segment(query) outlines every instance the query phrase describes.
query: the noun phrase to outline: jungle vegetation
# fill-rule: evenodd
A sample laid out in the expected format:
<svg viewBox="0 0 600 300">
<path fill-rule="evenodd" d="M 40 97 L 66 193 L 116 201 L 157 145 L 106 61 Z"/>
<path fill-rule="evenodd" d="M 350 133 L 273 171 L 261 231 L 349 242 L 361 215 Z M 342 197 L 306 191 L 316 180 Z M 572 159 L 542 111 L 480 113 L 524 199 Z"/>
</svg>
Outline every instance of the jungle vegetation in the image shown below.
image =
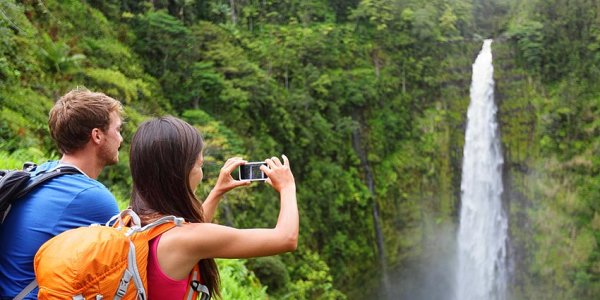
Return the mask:
<svg viewBox="0 0 600 300">
<path fill-rule="evenodd" d="M 600 293 L 600 18 L 600 1 L 594 0 L 278 0 L 162 0 L 144 1 L 122 0 L 0 0 L 0 168 L 17 168 L 25 161 L 41 162 L 59 157 L 47 130 L 47 114 L 55 99 L 78 86 L 105 93 L 123 102 L 127 115 L 120 164 L 106 168 L 99 179 L 119 198 L 121 208 L 127 206 L 131 183 L 128 165 L 129 139 L 139 123 L 148 118 L 168 114 L 180 117 L 195 125 L 207 140 L 205 178 L 197 194 L 207 196 L 225 159 L 238 154 L 252 161 L 283 154 L 289 156 L 297 182 L 301 224 L 299 248 L 295 253 L 248 260 L 220 261 L 224 299 L 392 299 L 426 293 L 418 289 L 427 285 L 427 269 L 438 275 L 438 288 L 451 288 L 450 260 L 460 201 L 461 160 L 472 63 L 485 38 L 492 38 L 499 119 L 504 153 L 504 201 L 510 214 L 512 299 L 591 299 Z M 222 201 L 217 222 L 239 227 L 274 225 L 278 209 L 275 193 L 263 184 L 255 184 L 250 188 L 233 191 Z"/>
</svg>

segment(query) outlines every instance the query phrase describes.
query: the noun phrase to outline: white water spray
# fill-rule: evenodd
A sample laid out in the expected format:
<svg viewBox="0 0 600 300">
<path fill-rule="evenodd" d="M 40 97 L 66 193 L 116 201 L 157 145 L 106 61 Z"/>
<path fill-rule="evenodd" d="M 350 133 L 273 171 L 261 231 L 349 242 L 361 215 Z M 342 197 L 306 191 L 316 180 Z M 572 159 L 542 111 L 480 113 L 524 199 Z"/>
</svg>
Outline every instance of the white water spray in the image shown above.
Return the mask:
<svg viewBox="0 0 600 300">
<path fill-rule="evenodd" d="M 494 100 L 494 85 L 491 46 L 492 40 L 485 40 L 482 49 L 473 65 L 473 72 L 470 94 L 471 100 L 468 110 L 468 123 L 465 136 L 461 190 L 461 200 L 460 223 L 458 233 L 458 259 L 455 295 L 455 300 L 506 300 L 507 278 L 507 219 L 502 207 L 501 196 L 503 191 L 502 178 L 502 168 L 503 162 L 496 119 L 497 109 Z"/>
</svg>

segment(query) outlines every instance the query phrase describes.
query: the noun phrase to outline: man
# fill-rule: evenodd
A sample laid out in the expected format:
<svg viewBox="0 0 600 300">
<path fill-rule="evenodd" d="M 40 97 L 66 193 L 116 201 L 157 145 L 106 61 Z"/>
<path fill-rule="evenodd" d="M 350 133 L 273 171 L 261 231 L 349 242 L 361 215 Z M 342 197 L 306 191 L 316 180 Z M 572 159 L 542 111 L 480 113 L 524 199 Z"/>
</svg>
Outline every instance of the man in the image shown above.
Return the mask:
<svg viewBox="0 0 600 300">
<path fill-rule="evenodd" d="M 98 93 L 83 89 L 75 89 L 60 98 L 51 110 L 49 116 L 49 126 L 50 132 L 62 155 L 60 161 L 49 161 L 37 167 L 35 173 L 56 169 L 60 165 L 75 166 L 83 174 L 68 174 L 53 178 L 21 200 L 14 204 L 0 229 L 0 299 L 11 299 L 17 295 L 35 279 L 33 264 L 34 256 L 41 245 L 51 238 L 66 230 L 95 223 L 104 223 L 119 212 L 115 198 L 106 187 L 96 180 L 104 167 L 118 163 L 118 150 L 123 140 L 120 133 L 122 109 L 120 102 L 102 93 Z M 37 288 L 29 293 L 26 299 L 37 299 Z"/>
</svg>

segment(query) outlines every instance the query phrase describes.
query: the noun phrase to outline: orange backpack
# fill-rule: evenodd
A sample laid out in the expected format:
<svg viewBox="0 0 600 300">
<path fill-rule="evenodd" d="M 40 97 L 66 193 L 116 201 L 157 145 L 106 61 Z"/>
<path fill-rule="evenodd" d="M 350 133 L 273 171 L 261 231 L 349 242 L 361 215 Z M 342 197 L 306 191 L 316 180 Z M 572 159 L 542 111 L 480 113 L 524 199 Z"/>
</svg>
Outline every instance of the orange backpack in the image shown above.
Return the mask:
<svg viewBox="0 0 600 300">
<path fill-rule="evenodd" d="M 148 241 L 174 227 L 183 225 L 184 219 L 171 216 L 164 217 L 143 227 L 140 226 L 140 218 L 131 209 L 126 209 L 103 226 L 98 224 L 69 230 L 58 235 L 43 244 L 35 256 L 34 265 L 36 279 L 39 287 L 38 298 L 42 299 L 137 299 L 144 300 L 148 298 L 147 289 L 147 264 L 149 248 Z M 203 299 L 210 299 L 207 287 L 200 284 L 200 274 L 197 264 L 190 275 L 186 299 L 195 299 L 199 296 Z M 114 226 L 109 225 L 116 220 Z"/>
</svg>

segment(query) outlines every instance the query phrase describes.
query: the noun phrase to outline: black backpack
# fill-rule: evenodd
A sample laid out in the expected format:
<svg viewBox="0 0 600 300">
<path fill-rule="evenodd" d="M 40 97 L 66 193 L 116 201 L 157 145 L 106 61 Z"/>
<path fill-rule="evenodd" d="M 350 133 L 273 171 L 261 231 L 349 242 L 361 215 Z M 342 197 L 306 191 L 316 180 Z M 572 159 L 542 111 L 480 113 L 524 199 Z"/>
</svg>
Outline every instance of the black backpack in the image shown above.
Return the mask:
<svg viewBox="0 0 600 300">
<path fill-rule="evenodd" d="M 8 214 L 13 203 L 18 200 L 44 183 L 49 180 L 56 177 L 67 174 L 81 174 L 81 171 L 74 167 L 70 166 L 60 166 L 45 172 L 40 173 L 32 179 L 33 172 L 37 166 L 35 163 L 28 162 L 23 165 L 23 170 L 0 170 L 0 223 L 1 225 Z"/>
</svg>

